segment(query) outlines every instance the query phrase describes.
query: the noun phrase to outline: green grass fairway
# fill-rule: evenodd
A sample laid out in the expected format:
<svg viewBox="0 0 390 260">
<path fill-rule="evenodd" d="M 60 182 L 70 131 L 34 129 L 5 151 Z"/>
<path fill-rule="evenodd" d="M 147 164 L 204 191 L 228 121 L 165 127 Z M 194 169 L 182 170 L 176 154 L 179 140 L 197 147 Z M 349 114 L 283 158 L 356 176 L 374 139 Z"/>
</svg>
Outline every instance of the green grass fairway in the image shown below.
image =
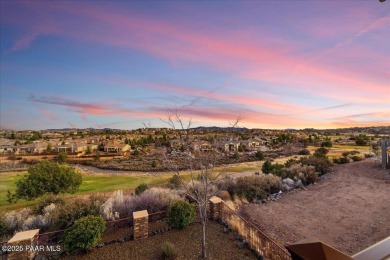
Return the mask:
<svg viewBox="0 0 390 260">
<path fill-rule="evenodd" d="M 155 175 L 147 174 L 118 174 L 114 175 L 110 174 L 83 174 L 83 181 L 77 193 L 73 195 L 84 195 L 98 192 L 100 193 L 111 192 L 117 190 L 131 190 L 136 188 L 139 184 L 144 183 L 150 186 L 166 183 L 171 176 L 172 178 L 172 173 L 166 173 Z M 28 172 L 2 172 L 0 175 L 0 211 L 8 211 L 36 205 L 38 200 L 31 201 L 21 200 L 14 204 L 9 204 L 6 200 L 7 190 L 14 192 L 16 188 L 15 182 Z M 246 171 L 254 171 L 259 170 L 259 166 L 237 165 L 234 166 L 228 166 L 224 169 L 228 175 L 229 174 Z M 189 179 L 189 172 L 183 172 L 182 175 L 185 179 Z M 215 169 L 216 174 L 217 172 L 222 170 L 222 167 Z"/>
<path fill-rule="evenodd" d="M 365 146 L 351 145 L 333 144 L 332 148 L 329 149 L 329 153 L 327 155 L 330 159 L 343 157 L 342 154 L 344 152 L 350 151 L 354 151 L 355 150 L 359 152 L 358 156 L 364 157 L 364 153 L 368 152 L 372 152 L 372 150 L 371 146 Z M 320 147 L 310 146 L 308 148 L 312 155 L 313 154 L 315 150 L 319 148 Z"/>
<path fill-rule="evenodd" d="M 171 176 L 171 174 L 162 174 L 158 176 L 150 175 L 132 175 L 128 174 L 118 175 L 89 174 L 87 175 L 83 175 L 83 181 L 76 195 L 88 194 L 98 192 L 109 192 L 121 189 L 122 190 L 129 190 L 133 189 L 143 182 L 151 186 L 165 183 Z M 17 180 L 27 172 L 5 172 L 0 174 L 0 211 L 6 211 L 13 210 L 32 206 L 36 204 L 37 200 L 32 201 L 20 200 L 14 204 L 9 204 L 6 200 L 7 190 L 13 192 L 16 188 L 15 184 Z"/>
</svg>

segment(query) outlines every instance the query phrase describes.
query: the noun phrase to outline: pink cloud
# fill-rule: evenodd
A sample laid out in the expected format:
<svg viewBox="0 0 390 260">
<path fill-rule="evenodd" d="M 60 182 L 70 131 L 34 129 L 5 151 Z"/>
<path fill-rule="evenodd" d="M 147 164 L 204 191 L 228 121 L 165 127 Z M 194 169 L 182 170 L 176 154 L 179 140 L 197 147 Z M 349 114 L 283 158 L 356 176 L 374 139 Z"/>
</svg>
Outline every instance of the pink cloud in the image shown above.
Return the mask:
<svg viewBox="0 0 390 260">
<path fill-rule="evenodd" d="M 37 107 L 38 110 L 43 116 L 51 121 L 57 121 L 58 119 L 56 115 L 50 110 L 45 108 L 39 107 Z"/>
<path fill-rule="evenodd" d="M 21 38 L 15 41 L 11 49 L 11 51 L 16 51 L 28 48 L 32 42 L 33 42 L 40 36 L 54 33 L 56 31 L 54 27 L 50 26 L 50 24 L 45 24 L 39 26 L 35 28 L 26 35 L 25 35 Z"/>
</svg>

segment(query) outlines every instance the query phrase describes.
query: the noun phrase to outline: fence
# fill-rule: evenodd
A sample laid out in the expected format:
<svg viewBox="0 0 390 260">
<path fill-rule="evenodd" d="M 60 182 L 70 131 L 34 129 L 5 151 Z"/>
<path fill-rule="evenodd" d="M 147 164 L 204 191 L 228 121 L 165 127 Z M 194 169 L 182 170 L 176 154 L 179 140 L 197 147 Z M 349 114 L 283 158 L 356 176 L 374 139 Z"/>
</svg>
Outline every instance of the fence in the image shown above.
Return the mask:
<svg viewBox="0 0 390 260">
<path fill-rule="evenodd" d="M 113 241 L 120 239 L 131 239 L 131 237 L 133 233 L 133 220 L 132 216 L 127 218 L 119 219 L 111 221 L 107 221 L 106 223 L 106 227 L 101 240 L 99 243 L 103 243 Z"/>
<path fill-rule="evenodd" d="M 291 256 L 287 250 L 277 244 L 255 226 L 249 222 L 244 219 L 233 210 L 227 206 L 223 201 L 222 204 L 222 220 L 229 224 L 246 242 L 259 254 L 266 259 L 275 260 L 291 260 Z"/>
</svg>

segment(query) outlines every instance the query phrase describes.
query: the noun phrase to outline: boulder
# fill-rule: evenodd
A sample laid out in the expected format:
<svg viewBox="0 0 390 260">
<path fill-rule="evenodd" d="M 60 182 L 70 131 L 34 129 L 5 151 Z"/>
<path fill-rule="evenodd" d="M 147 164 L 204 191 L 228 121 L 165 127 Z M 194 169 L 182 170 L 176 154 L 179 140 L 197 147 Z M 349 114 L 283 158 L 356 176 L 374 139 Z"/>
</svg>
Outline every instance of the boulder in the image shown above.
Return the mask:
<svg viewBox="0 0 390 260">
<path fill-rule="evenodd" d="M 297 180 L 299 181 L 295 182 L 295 187 L 298 188 L 303 188 L 304 186 L 301 180 Z"/>
<path fill-rule="evenodd" d="M 282 183 L 289 186 L 290 187 L 294 187 L 294 181 L 292 179 L 288 178 L 285 179 L 284 180 L 283 178 Z"/>
</svg>

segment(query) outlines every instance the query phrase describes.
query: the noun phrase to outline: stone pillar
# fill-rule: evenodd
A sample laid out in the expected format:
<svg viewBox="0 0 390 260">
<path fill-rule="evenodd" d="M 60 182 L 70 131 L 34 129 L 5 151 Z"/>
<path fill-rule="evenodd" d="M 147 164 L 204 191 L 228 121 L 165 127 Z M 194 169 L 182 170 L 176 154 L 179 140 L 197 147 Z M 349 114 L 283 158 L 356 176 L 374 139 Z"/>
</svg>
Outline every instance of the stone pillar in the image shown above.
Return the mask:
<svg viewBox="0 0 390 260">
<path fill-rule="evenodd" d="M 35 238 L 39 233 L 39 229 L 33 229 L 35 230 L 30 230 L 16 233 L 7 243 L 7 246 L 11 246 L 11 248 L 8 252 L 8 260 L 33 259 L 34 258 L 37 251 L 32 248 L 37 245 L 35 243 Z"/>
<path fill-rule="evenodd" d="M 143 210 L 141 211 L 133 212 L 134 230 L 134 240 L 136 240 L 146 238 L 148 237 L 148 218 L 149 216 L 147 210 Z"/>
<path fill-rule="evenodd" d="M 209 199 L 210 203 L 210 213 L 211 217 L 213 220 L 217 220 L 221 218 L 222 216 L 222 202 L 221 198 L 214 196 L 213 197 Z"/>
</svg>

